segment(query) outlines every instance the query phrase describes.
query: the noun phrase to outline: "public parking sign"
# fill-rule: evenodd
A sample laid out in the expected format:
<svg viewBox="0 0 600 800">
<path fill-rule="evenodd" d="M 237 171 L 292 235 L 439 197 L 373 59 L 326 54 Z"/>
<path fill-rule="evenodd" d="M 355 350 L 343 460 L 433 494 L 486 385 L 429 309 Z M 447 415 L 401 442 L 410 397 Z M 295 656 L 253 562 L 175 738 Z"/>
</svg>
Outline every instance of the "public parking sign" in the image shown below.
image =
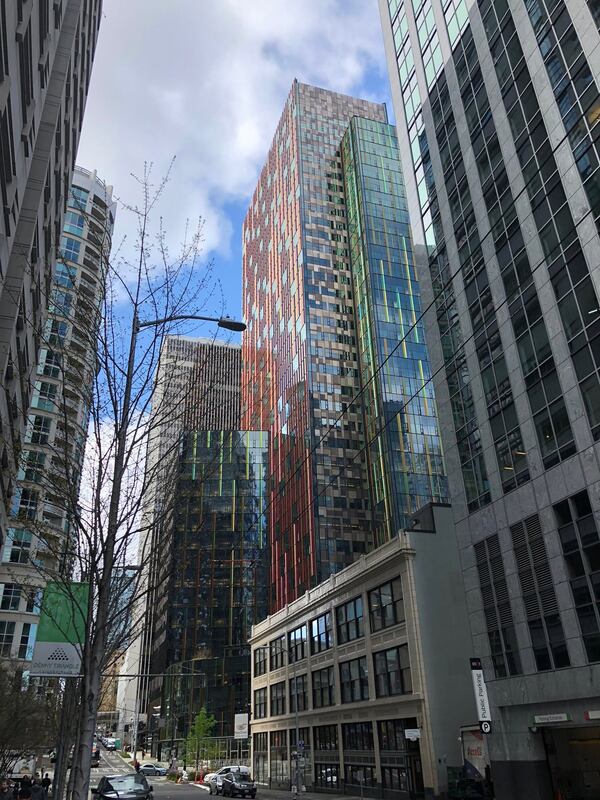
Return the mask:
<svg viewBox="0 0 600 800">
<path fill-rule="evenodd" d="M 490 734 L 492 730 L 491 715 L 485 681 L 480 658 L 470 658 L 470 664 L 480 729 L 483 734 Z"/>
</svg>

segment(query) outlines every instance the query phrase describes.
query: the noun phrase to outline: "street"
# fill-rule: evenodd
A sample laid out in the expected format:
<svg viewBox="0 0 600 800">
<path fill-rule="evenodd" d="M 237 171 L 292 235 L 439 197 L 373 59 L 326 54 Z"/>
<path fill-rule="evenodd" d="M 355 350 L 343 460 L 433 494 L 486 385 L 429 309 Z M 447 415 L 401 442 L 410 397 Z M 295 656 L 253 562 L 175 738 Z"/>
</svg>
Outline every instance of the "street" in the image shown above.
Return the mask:
<svg viewBox="0 0 600 800">
<path fill-rule="evenodd" d="M 208 788 L 203 786 L 190 783 L 176 784 L 165 777 L 149 776 L 148 781 L 153 787 L 155 800 L 209 800 Z M 96 786 L 102 775 L 125 774 L 132 771 L 132 767 L 128 764 L 115 752 L 111 752 L 102 748 L 100 768 L 92 768 L 90 786 Z M 258 800 L 290 800 L 291 795 L 290 791 L 270 789 L 259 787 L 257 793 Z M 323 795 L 316 793 L 301 793 L 301 800 L 322 800 Z M 345 796 L 328 794 L 328 800 L 341 800 Z"/>
</svg>

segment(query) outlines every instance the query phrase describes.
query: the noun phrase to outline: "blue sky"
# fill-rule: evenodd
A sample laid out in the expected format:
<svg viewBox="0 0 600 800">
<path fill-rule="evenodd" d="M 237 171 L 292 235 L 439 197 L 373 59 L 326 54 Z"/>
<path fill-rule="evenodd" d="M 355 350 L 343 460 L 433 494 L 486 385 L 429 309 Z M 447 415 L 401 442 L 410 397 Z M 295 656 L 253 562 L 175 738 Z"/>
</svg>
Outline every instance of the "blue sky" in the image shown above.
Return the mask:
<svg viewBox="0 0 600 800">
<path fill-rule="evenodd" d="M 250 4 L 241 0 L 150 0 L 106 0 L 77 162 L 88 169 L 97 169 L 101 177 L 114 186 L 116 197 L 132 203 L 139 198 L 131 174 L 141 174 L 145 160 L 152 163 L 155 176 L 163 174 L 173 156 L 177 158 L 161 208 L 173 253 L 181 239 L 186 219 L 204 218 L 204 255 L 214 260 L 215 272 L 222 284 L 228 315 L 239 316 L 241 301 L 241 223 L 293 78 L 388 104 L 388 115 L 393 118 L 376 0 L 256 0 Z M 132 216 L 122 209 L 118 212 L 114 241 L 121 243 L 122 254 L 134 251 L 135 231 Z M 207 329 L 190 328 L 186 333 L 206 335 Z"/>
</svg>

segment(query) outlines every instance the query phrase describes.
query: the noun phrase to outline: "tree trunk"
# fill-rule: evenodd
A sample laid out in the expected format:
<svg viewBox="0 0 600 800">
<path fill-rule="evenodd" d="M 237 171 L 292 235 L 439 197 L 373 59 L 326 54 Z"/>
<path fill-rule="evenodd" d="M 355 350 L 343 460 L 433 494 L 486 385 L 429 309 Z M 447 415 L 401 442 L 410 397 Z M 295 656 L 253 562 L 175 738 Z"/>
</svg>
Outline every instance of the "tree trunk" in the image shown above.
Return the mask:
<svg viewBox="0 0 600 800">
<path fill-rule="evenodd" d="M 67 678 L 65 682 L 57 746 L 55 751 L 56 758 L 52 791 L 53 800 L 61 800 L 64 796 L 68 758 L 70 750 L 74 743 L 76 698 L 77 698 L 77 678 Z"/>
<path fill-rule="evenodd" d="M 78 750 L 74 757 L 74 776 L 71 800 L 88 800 L 91 767 L 92 745 L 100 699 L 101 679 L 101 670 L 107 642 L 109 608 L 115 549 L 117 545 L 119 512 L 127 446 L 132 386 L 135 364 L 135 356 L 138 327 L 137 313 L 134 309 L 130 338 L 129 353 L 121 413 L 117 431 L 117 444 L 112 472 L 112 484 L 105 539 L 102 556 L 102 567 L 95 595 L 92 575 L 90 575 L 90 612 L 96 600 L 96 621 L 94 634 L 87 639 L 83 654 L 82 687 L 79 720 L 79 737 Z"/>
</svg>

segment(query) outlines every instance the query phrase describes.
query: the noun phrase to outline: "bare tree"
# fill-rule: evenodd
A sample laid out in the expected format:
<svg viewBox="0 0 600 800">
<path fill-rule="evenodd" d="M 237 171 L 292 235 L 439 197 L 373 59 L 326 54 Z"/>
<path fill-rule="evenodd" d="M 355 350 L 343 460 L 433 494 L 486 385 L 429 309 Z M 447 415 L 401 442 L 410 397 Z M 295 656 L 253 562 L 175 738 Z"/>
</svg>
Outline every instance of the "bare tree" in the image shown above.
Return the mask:
<svg viewBox="0 0 600 800">
<path fill-rule="evenodd" d="M 58 533 L 42 514 L 23 521 L 49 556 L 46 564 L 36 561 L 41 584 L 50 579 L 60 582 L 68 594 L 73 578 L 87 584 L 87 605 L 80 678 L 63 682 L 65 708 L 76 710 L 69 734 L 75 745 L 68 795 L 73 800 L 88 800 L 92 745 L 101 693 L 102 675 L 113 670 L 116 657 L 140 630 L 131 630 L 130 621 L 149 586 L 143 577 L 151 555 L 150 546 L 157 547 L 156 530 L 166 530 L 172 513 L 168 488 L 176 478 L 178 441 L 192 393 L 199 394 L 187 370 L 175 398 L 170 391 L 168 403 L 157 402 L 166 392 L 156 383 L 156 376 L 163 374 L 168 381 L 178 374 L 175 360 L 168 371 L 160 370 L 165 336 L 181 332 L 181 322 L 196 317 L 221 318 L 223 302 L 218 281 L 213 278 L 211 264 L 201 261 L 202 225 L 188 226 L 176 256 L 170 253 L 161 219 L 152 226 L 168 177 L 153 186 L 150 166 L 138 181 L 141 194 L 140 205 L 121 204 L 122 212 L 132 214 L 138 226 L 133 258 L 110 258 L 102 238 L 104 291 L 99 304 L 82 306 L 88 318 L 85 333 L 95 355 L 93 363 L 82 363 L 71 350 L 50 342 L 63 377 L 61 396 L 54 399 L 61 412 L 61 436 L 52 458 L 52 469 L 44 471 L 44 491 L 52 506 L 66 514 L 69 531 Z M 87 452 L 81 485 L 78 472 L 72 470 L 73 444 L 80 435 L 69 414 L 74 390 L 84 394 L 89 413 Z M 160 486 L 161 502 L 157 503 L 156 489 Z M 64 752 L 60 767 L 64 774 Z M 125 571 L 133 563 L 137 569 Z"/>
</svg>

